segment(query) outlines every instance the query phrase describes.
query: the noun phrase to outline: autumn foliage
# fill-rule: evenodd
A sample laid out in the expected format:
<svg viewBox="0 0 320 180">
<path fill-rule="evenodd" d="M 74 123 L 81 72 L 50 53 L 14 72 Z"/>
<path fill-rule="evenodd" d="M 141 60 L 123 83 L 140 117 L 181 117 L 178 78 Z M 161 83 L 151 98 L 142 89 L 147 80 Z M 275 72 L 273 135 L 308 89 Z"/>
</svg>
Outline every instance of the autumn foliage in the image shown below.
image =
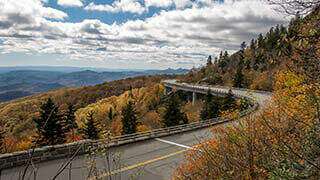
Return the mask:
<svg viewBox="0 0 320 180">
<path fill-rule="evenodd" d="M 319 104 L 320 92 L 320 88 L 313 85 L 304 84 L 304 78 L 291 72 L 282 72 L 277 75 L 277 79 L 275 87 L 276 91 L 271 104 L 262 111 L 261 114 L 246 118 L 239 126 L 224 128 L 215 128 L 211 131 L 218 137 L 203 145 L 195 151 L 190 152 L 187 156 L 188 161 L 179 168 L 176 175 L 176 179 L 202 179 L 205 177 L 209 179 L 251 179 L 268 178 L 273 179 L 282 178 L 286 179 L 295 178 L 301 179 L 306 178 L 314 179 L 320 176 L 319 172 L 320 164 L 320 133 Z"/>
<path fill-rule="evenodd" d="M 52 91 L 45 93 L 19 99 L 13 101 L 0 104 L 0 129 L 3 133 L 0 141 L 4 144 L 5 148 L 3 148 L 2 152 L 9 152 L 31 148 L 33 136 L 36 136 L 35 125 L 32 119 L 40 117 L 39 111 L 42 104 L 50 97 L 58 107 L 60 112 L 64 112 L 68 111 L 68 106 L 72 104 L 77 114 L 81 114 L 83 115 L 78 115 L 76 121 L 82 128 L 88 111 L 81 110 L 82 108 L 93 109 L 97 111 L 94 116 L 98 120 L 102 130 L 110 128 L 117 134 L 121 128 L 121 124 L 118 119 L 110 120 L 108 118 L 109 107 L 118 108 L 112 105 L 118 105 L 123 103 L 115 101 L 115 104 L 103 106 L 99 106 L 98 110 L 92 107 L 92 104 L 98 103 L 99 105 L 100 100 L 103 102 L 110 98 L 107 102 L 115 100 L 120 95 L 132 88 L 138 88 L 152 86 L 158 83 L 165 78 L 170 78 L 171 76 L 162 75 L 160 76 L 146 76 L 131 78 L 109 82 L 94 86 L 75 88 L 69 88 Z M 80 132 L 72 132 L 67 135 L 66 142 L 72 142 L 81 138 Z M 154 106 L 152 97 L 146 105 Z M 144 102 L 144 99 L 137 99 L 138 103 Z M 103 127 L 103 125 L 107 125 L 108 128 Z"/>
<path fill-rule="evenodd" d="M 241 121 L 239 125 L 226 127 L 216 127 L 211 130 L 215 138 L 202 144 L 186 154 L 186 162 L 181 165 L 175 173 L 174 179 L 290 179 L 319 179 L 320 175 L 320 77 L 319 79 L 320 65 L 319 61 L 320 53 L 320 46 L 319 21 L 320 13 L 319 8 L 305 18 L 299 18 L 291 23 L 289 32 L 293 33 L 285 37 L 286 45 L 290 45 L 290 54 L 278 57 L 277 61 L 281 60 L 286 63 L 286 66 L 281 66 L 282 70 L 276 72 L 273 76 L 273 96 L 269 104 L 258 113 L 245 118 Z M 267 74 L 263 72 L 261 77 L 256 78 L 263 83 L 256 82 L 251 84 L 252 87 L 264 87 L 264 79 L 268 78 Z M 272 55 L 269 60 L 273 60 Z"/>
</svg>

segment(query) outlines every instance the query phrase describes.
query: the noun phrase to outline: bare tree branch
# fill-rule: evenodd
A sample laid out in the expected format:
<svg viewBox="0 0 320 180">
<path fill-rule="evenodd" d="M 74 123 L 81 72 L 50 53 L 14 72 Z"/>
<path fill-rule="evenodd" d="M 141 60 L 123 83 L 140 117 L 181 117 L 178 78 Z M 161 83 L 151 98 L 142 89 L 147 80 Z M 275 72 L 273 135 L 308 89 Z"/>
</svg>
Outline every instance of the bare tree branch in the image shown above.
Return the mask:
<svg viewBox="0 0 320 180">
<path fill-rule="evenodd" d="M 320 6 L 320 0 L 267 0 L 268 3 L 277 7 L 274 8 L 278 11 L 291 15 L 297 15 L 297 14 L 301 15 L 305 15 L 311 12 L 315 8 Z"/>
<path fill-rule="evenodd" d="M 53 180 L 54 180 L 67 168 L 78 154 L 80 151 L 82 147 L 82 143 L 81 145 L 80 143 L 78 148 L 68 160 L 69 161 L 65 162 L 63 166 L 61 167 L 60 168 L 56 174 L 52 179 Z"/>
</svg>

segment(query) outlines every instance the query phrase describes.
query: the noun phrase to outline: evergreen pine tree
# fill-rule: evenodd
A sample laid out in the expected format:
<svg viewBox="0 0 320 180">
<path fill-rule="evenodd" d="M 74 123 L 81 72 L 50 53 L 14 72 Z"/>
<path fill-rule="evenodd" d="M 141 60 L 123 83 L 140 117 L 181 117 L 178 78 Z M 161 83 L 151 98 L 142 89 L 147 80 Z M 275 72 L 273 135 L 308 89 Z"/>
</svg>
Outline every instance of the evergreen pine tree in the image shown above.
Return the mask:
<svg viewBox="0 0 320 180">
<path fill-rule="evenodd" d="M 201 120 L 205 120 L 209 119 L 208 116 L 209 118 L 210 107 L 211 101 L 212 103 L 213 96 L 210 91 L 210 89 L 207 93 L 207 95 L 206 95 L 204 104 L 203 108 L 200 113 L 200 116 Z"/>
<path fill-rule="evenodd" d="M 75 109 L 73 105 L 71 103 L 69 106 L 68 104 L 67 110 L 65 114 L 65 130 L 68 132 L 73 129 L 79 128 L 78 127 L 78 126 L 76 122 L 75 115 Z"/>
<path fill-rule="evenodd" d="M 227 51 L 225 51 L 223 55 L 223 59 L 227 60 L 229 57 L 229 55 Z"/>
<path fill-rule="evenodd" d="M 287 28 L 285 26 L 281 25 L 280 26 L 280 34 L 283 36 L 287 34 Z"/>
<path fill-rule="evenodd" d="M 212 94 L 210 90 L 209 90 L 206 95 L 204 104 L 203 108 L 200 113 L 200 116 L 202 120 L 206 120 L 218 117 L 219 111 L 220 109 L 219 104 L 218 102 L 214 100 L 214 96 Z"/>
<path fill-rule="evenodd" d="M 112 107 L 110 107 L 108 114 L 108 118 L 110 122 L 112 121 L 114 117 L 114 113 Z"/>
<path fill-rule="evenodd" d="M 299 29 L 298 27 L 299 23 L 301 20 L 301 18 L 299 14 L 297 13 L 294 18 L 291 19 L 289 23 L 288 30 L 288 36 L 291 37 L 295 37 L 298 33 L 299 35 L 298 29 Z"/>
<path fill-rule="evenodd" d="M 207 67 L 210 67 L 213 63 L 212 62 L 212 58 L 210 54 L 207 60 Z"/>
<path fill-rule="evenodd" d="M 242 54 L 247 46 L 246 42 L 242 42 L 240 46 L 240 52 L 241 50 Z"/>
<path fill-rule="evenodd" d="M 254 39 L 252 39 L 250 45 L 250 49 L 254 52 L 256 47 L 256 43 Z"/>
<path fill-rule="evenodd" d="M 163 118 L 164 120 L 164 125 L 167 127 L 179 125 L 188 123 L 188 121 L 187 117 L 185 113 L 181 112 L 181 104 L 179 99 L 178 96 L 174 95 L 175 96 L 171 96 L 166 104 L 166 108 L 165 113 Z"/>
<path fill-rule="evenodd" d="M 48 98 L 46 102 L 40 106 L 40 117 L 38 118 L 34 118 L 35 125 L 37 129 L 37 135 L 38 133 L 37 139 L 35 143 L 42 146 L 45 145 L 50 145 L 61 144 L 65 142 L 65 134 L 63 128 L 63 119 L 59 112 L 58 108 L 54 103 L 51 98 Z"/>
<path fill-rule="evenodd" d="M 65 131 L 68 132 L 72 131 L 72 136 L 74 137 L 72 137 L 74 140 L 75 129 L 79 128 L 78 127 L 77 123 L 76 122 L 75 113 L 75 109 L 73 105 L 71 104 L 69 104 L 67 108 L 67 110 L 65 114 Z"/>
<path fill-rule="evenodd" d="M 224 69 L 227 65 L 227 63 L 229 59 L 229 55 L 227 51 L 226 50 L 222 56 L 222 51 L 221 53 L 221 54 L 220 54 L 222 58 L 220 58 L 219 65 L 219 66 L 222 70 L 224 73 Z"/>
<path fill-rule="evenodd" d="M 131 134 L 136 132 L 137 124 L 137 117 L 133 102 L 130 99 L 128 103 L 122 110 L 122 119 L 123 129 L 122 133 L 125 134 Z"/>
<path fill-rule="evenodd" d="M 219 57 L 220 61 L 223 57 L 223 51 L 220 51 Z"/>
<path fill-rule="evenodd" d="M 264 46 L 264 38 L 262 34 L 259 34 L 258 39 L 258 46 L 259 48 L 263 48 Z"/>
<path fill-rule="evenodd" d="M 215 57 L 214 60 L 214 64 L 216 65 L 219 61 L 218 57 Z"/>
<path fill-rule="evenodd" d="M 242 69 L 240 65 L 237 67 L 237 70 L 235 76 L 233 80 L 233 85 L 234 87 L 243 88 L 245 83 L 245 78 L 243 72 L 242 74 Z"/>
<path fill-rule="evenodd" d="M 89 112 L 87 115 L 86 121 L 84 127 L 82 131 L 83 131 L 83 137 L 86 139 L 90 139 L 94 140 L 99 139 L 99 130 L 93 116 L 94 114 L 93 112 Z"/>
<path fill-rule="evenodd" d="M 275 38 L 274 36 L 275 40 L 275 43 L 277 43 L 277 42 L 280 38 L 281 32 L 280 27 L 281 26 L 277 25 L 274 32 Z"/>
<path fill-rule="evenodd" d="M 235 97 L 230 89 L 229 91 L 225 97 L 223 97 L 222 104 L 222 110 L 228 110 L 233 109 L 236 103 L 236 101 Z"/>
<path fill-rule="evenodd" d="M 246 47 L 247 46 L 245 42 L 244 41 L 241 45 L 239 60 L 238 67 L 237 65 L 236 73 L 233 79 L 233 86 L 241 88 L 243 88 L 245 83 L 245 78 L 242 72 L 243 67 L 245 63 L 244 58 L 245 58 L 244 53 L 244 51 Z"/>
</svg>

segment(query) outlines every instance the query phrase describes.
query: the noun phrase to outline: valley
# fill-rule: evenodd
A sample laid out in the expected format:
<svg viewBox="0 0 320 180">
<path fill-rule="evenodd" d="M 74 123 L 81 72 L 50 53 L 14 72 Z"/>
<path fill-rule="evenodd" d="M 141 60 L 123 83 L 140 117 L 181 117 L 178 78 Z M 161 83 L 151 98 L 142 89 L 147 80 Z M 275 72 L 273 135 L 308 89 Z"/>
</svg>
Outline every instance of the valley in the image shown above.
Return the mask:
<svg viewBox="0 0 320 180">
<path fill-rule="evenodd" d="M 71 68 L 64 67 L 64 69 L 60 68 L 61 71 L 47 71 L 47 69 L 60 70 L 52 67 L 33 67 L 33 71 L 31 67 L 25 67 L 25 69 L 31 69 L 29 70 L 23 70 L 23 67 L 19 67 L 20 70 L 14 70 L 13 71 L 14 67 L 9 68 L 5 68 L 1 67 L 2 73 L 0 73 L 0 102 L 4 102 L 34 94 L 46 92 L 52 90 L 63 88 L 72 87 L 79 87 L 90 86 L 103 83 L 126 78 L 133 77 L 151 75 L 160 75 L 165 74 L 169 75 L 178 74 L 183 74 L 188 71 L 185 69 L 181 69 L 151 70 L 129 71 L 99 71 L 88 70 L 69 72 Z"/>
</svg>

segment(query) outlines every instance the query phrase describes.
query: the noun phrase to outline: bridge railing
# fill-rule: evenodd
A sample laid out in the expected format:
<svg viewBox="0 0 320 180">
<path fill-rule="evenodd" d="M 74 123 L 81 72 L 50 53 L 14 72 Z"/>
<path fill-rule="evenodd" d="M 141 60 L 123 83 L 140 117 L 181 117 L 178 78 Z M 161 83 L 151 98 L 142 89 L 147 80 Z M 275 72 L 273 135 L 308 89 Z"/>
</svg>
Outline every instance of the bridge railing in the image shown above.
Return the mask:
<svg viewBox="0 0 320 180">
<path fill-rule="evenodd" d="M 190 90 L 192 89 L 205 90 L 212 89 L 216 89 L 216 90 L 220 89 L 220 92 L 225 93 L 225 91 L 230 89 L 238 91 L 246 92 L 250 92 L 262 94 L 271 95 L 272 93 L 268 91 L 256 90 L 241 88 L 232 87 L 217 85 L 212 86 L 210 85 L 205 85 L 201 84 L 201 86 L 194 84 L 190 85 L 192 84 L 181 83 L 174 81 L 167 81 L 165 80 L 162 82 L 169 86 L 185 88 L 186 87 L 190 88 Z"/>
<path fill-rule="evenodd" d="M 149 131 L 125 135 L 110 137 L 109 139 L 95 140 L 84 140 L 67 144 L 49 146 L 23 151 L 5 154 L 0 155 L 0 169 L 11 168 L 16 166 L 25 165 L 32 160 L 33 163 L 37 163 L 55 159 L 71 157 L 76 151 L 78 156 L 79 155 L 87 153 L 89 147 L 107 143 L 107 147 L 112 147 L 135 142 L 161 137 L 184 132 L 198 129 L 212 126 L 230 121 L 229 119 L 219 118 L 215 118 L 204 121 L 193 122 L 176 126 L 157 129 Z M 246 115 L 252 112 L 257 109 L 259 105 L 258 105 L 256 101 L 252 107 L 239 113 L 241 117 Z M 196 89 L 203 91 L 207 88 L 192 86 L 186 86 L 184 85 L 180 87 Z M 215 93 L 226 93 L 226 90 L 215 90 Z M 244 95 L 238 94 L 234 94 L 237 96 L 242 96 Z"/>
</svg>

